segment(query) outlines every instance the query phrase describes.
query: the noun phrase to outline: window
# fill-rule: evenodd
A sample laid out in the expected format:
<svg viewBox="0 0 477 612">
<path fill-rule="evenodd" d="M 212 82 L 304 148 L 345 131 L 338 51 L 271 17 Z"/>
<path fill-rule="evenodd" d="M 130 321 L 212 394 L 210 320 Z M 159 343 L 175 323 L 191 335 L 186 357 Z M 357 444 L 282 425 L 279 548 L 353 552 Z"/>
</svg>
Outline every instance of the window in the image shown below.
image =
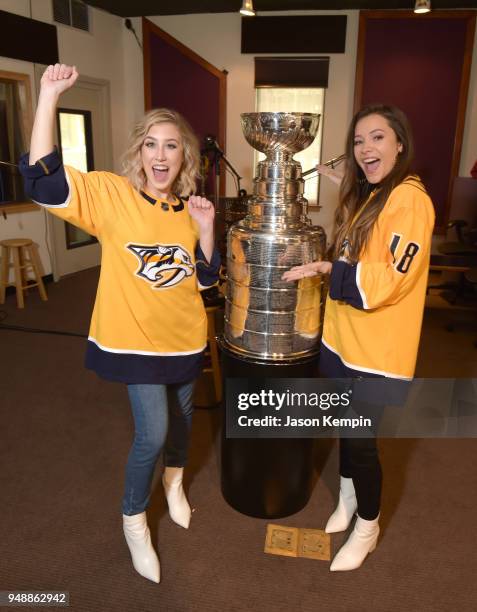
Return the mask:
<svg viewBox="0 0 477 612">
<path fill-rule="evenodd" d="M 59 142 L 63 163 L 84 172 L 90 171 L 94 169 L 91 120 L 91 111 L 64 109 L 59 108 L 57 112 L 58 134 Z M 97 242 L 96 238 L 65 221 L 66 244 L 68 250 Z"/>
<path fill-rule="evenodd" d="M 293 156 L 300 163 L 304 172 L 320 163 L 324 101 L 325 88 L 292 88 L 258 87 L 256 91 L 256 112 L 301 112 L 316 113 L 321 115 L 320 124 L 317 136 L 309 148 Z M 305 181 L 304 195 L 311 206 L 316 205 L 318 198 L 318 178 L 316 175 Z M 264 154 L 255 151 L 254 164 L 265 158 Z"/>
<path fill-rule="evenodd" d="M 53 10 L 53 18 L 56 22 L 89 32 L 89 17 L 88 6 L 80 0 L 52 0 Z"/>
<path fill-rule="evenodd" d="M 31 101 L 29 75 L 0 71 L 0 203 L 25 202 L 26 198 L 23 189 L 23 181 L 16 165 L 21 154 L 27 150 L 31 131 Z"/>
<path fill-rule="evenodd" d="M 63 163 L 74 167 L 83 172 L 93 171 L 94 167 L 94 163 L 92 147 L 91 115 L 90 111 L 75 110 L 67 109 L 58 109 L 59 137 Z"/>
</svg>

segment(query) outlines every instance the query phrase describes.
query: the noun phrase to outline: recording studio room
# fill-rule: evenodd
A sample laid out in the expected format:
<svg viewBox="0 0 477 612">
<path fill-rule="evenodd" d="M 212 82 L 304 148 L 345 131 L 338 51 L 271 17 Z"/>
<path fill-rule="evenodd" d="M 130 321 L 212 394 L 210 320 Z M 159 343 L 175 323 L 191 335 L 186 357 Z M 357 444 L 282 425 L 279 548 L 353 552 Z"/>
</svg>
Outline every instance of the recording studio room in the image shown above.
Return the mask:
<svg viewBox="0 0 477 612">
<path fill-rule="evenodd" d="M 0 606 L 70 607 L 74 611 L 252 612 L 329 610 L 333 612 L 474 611 L 476 598 L 477 406 L 477 0 L 0 0 L 0 347 L 1 481 Z M 336 328 L 349 329 L 334 309 L 346 307 L 359 322 L 388 306 L 367 304 L 363 256 L 376 233 L 369 233 L 355 262 L 350 255 L 362 211 L 388 183 L 372 179 L 380 144 L 371 145 L 360 166 L 357 111 L 382 105 L 402 110 L 412 128 L 414 155 L 406 181 L 430 207 L 413 226 L 427 244 L 395 226 L 382 250 L 391 274 L 407 275 L 423 256 L 420 277 L 407 283 L 406 310 L 367 334 L 366 343 L 388 338 L 387 359 L 396 361 L 415 326 L 417 360 L 389 373 L 339 356 L 348 374 L 326 375 L 322 360 Z M 406 380 L 405 423 L 393 414 L 376 436 L 382 470 L 378 532 L 356 564 L 338 566 L 339 554 L 360 537 L 362 491 L 348 503 L 343 487 L 343 448 L 338 430 L 271 435 L 263 426 L 249 434 L 231 428 L 233 396 L 301 381 L 304 389 L 325 388 L 331 378 Z M 182 479 L 171 485 L 166 474 L 182 474 L 184 460 L 169 462 L 174 414 L 165 397 L 165 454 L 154 455 L 149 497 L 140 514 L 143 541 L 128 526 L 138 510 L 124 510 L 130 463 L 141 417 L 133 408 L 132 387 L 177 387 L 194 378 L 189 452 Z M 169 181 L 168 192 L 148 188 L 170 176 L 175 156 L 182 155 L 178 177 L 192 158 L 191 183 Z M 345 197 L 369 187 L 368 198 L 341 233 Z M 164 125 L 175 129 L 161 161 L 156 153 L 148 175 L 143 149 L 161 141 Z M 337 297 L 333 276 L 338 268 L 353 271 L 354 293 Z M 154 120 L 139 138 L 138 125 L 152 109 L 173 109 L 173 119 Z M 390 172 L 402 162 L 403 137 L 388 119 L 397 147 Z M 330 529 L 333 509 L 349 514 L 342 529 Z M 366 346 L 350 326 L 349 342 L 368 359 Z M 382 231 L 385 199 L 370 231 Z M 68 81 L 51 105 L 48 95 L 61 80 Z M 151 212 L 170 229 L 151 230 Z M 152 360 L 170 377 L 153 378 Z M 121 225 L 121 237 L 113 244 L 109 228 Z M 376 292 L 386 291 L 385 282 L 368 280 Z M 112 348 L 109 330 L 120 321 Z M 390 299 L 392 307 L 401 301 L 401 292 Z M 40 191 L 45 181 L 54 191 Z"/>
</svg>

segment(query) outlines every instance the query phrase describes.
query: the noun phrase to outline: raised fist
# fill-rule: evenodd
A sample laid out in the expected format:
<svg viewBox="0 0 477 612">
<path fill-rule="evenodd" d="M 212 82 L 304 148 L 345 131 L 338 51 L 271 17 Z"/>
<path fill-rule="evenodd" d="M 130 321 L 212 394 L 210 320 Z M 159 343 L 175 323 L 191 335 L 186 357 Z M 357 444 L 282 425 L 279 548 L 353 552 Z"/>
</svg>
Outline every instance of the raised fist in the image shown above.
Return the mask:
<svg viewBox="0 0 477 612">
<path fill-rule="evenodd" d="M 59 95 L 73 86 L 79 76 L 75 66 L 70 66 L 63 64 L 55 64 L 47 67 L 41 79 L 41 92 Z"/>
</svg>

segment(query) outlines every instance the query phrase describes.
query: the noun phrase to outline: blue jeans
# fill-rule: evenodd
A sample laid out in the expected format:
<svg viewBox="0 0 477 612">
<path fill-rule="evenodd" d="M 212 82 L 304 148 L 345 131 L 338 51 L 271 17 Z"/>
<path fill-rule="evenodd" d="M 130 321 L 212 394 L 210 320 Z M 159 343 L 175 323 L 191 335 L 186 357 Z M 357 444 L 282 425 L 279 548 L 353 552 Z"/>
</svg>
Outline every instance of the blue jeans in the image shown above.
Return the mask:
<svg viewBox="0 0 477 612">
<path fill-rule="evenodd" d="M 193 410 L 192 399 L 194 382 L 170 385 L 136 384 L 127 386 L 135 425 L 135 436 L 127 461 L 126 470 L 125 491 L 122 504 L 123 515 L 139 514 L 145 510 L 150 498 L 153 475 L 158 458 L 164 447 L 164 465 L 171 467 L 183 467 L 187 461 Z"/>
</svg>

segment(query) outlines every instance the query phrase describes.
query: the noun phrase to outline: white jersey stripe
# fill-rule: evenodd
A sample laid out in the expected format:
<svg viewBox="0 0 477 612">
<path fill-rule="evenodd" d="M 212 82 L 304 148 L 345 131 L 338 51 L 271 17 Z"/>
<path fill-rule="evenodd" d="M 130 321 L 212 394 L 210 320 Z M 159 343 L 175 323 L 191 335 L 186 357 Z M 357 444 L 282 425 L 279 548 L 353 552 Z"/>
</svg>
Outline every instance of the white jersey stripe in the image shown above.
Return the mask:
<svg viewBox="0 0 477 612">
<path fill-rule="evenodd" d="M 322 343 L 332 352 L 337 355 L 345 366 L 351 369 L 364 372 L 380 375 L 385 377 L 403 380 L 413 380 L 413 377 L 406 377 L 393 373 L 364 367 L 354 364 L 352 364 L 344 360 L 337 350 L 332 347 L 322 338 Z"/>
<path fill-rule="evenodd" d="M 367 302 L 366 295 L 360 281 L 361 264 L 359 261 L 356 267 L 356 284 L 362 300 L 364 309 L 369 310 L 369 307 Z"/>
<path fill-rule="evenodd" d="M 197 350 L 180 352 L 163 352 L 143 351 L 128 349 L 118 349 L 110 347 L 107 347 L 101 344 L 93 337 L 89 335 L 88 340 L 97 345 L 101 350 L 112 353 L 119 354 L 141 355 L 146 356 L 184 356 L 196 354 L 202 352 L 206 348 L 206 344 L 201 348 Z"/>
</svg>

